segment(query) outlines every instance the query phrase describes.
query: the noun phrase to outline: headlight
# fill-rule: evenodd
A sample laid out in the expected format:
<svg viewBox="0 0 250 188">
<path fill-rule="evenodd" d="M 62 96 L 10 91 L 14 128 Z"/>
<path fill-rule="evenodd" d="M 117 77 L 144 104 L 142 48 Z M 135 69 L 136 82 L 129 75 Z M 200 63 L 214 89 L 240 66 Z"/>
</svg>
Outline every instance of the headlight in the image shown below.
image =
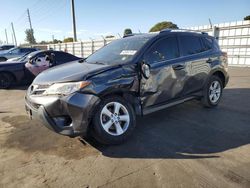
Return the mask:
<svg viewBox="0 0 250 188">
<path fill-rule="evenodd" d="M 44 95 L 53 95 L 57 94 L 64 95 L 68 95 L 85 87 L 89 85 L 91 83 L 88 81 L 80 81 L 82 82 L 77 82 L 61 83 L 56 83 L 52 85 L 47 89 L 46 90 L 44 93 Z"/>
</svg>

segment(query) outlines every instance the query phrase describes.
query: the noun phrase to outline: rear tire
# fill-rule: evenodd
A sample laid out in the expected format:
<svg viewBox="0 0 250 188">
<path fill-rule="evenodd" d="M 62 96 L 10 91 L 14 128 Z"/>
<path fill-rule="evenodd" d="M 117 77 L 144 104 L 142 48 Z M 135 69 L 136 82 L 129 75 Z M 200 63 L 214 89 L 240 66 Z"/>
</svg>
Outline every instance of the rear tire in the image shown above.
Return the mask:
<svg viewBox="0 0 250 188">
<path fill-rule="evenodd" d="M 7 73 L 0 73 L 0 89 L 7 89 L 13 84 L 14 80 L 13 76 L 11 74 Z"/>
<path fill-rule="evenodd" d="M 93 136 L 96 140 L 102 144 L 108 145 L 112 145 L 119 144 L 123 142 L 128 139 L 128 138 L 132 133 L 134 129 L 136 124 L 134 111 L 131 105 L 126 101 L 122 98 L 117 96 L 113 96 L 105 99 L 100 103 L 95 112 L 93 119 Z"/>
<path fill-rule="evenodd" d="M 201 101 L 204 106 L 207 107 L 212 108 L 210 107 L 215 107 L 219 104 L 222 94 L 223 89 L 223 85 L 221 79 L 218 77 L 214 75 L 212 75 L 209 80 L 203 91 L 203 96 Z"/>
<path fill-rule="evenodd" d="M 0 62 L 8 61 L 6 60 L 8 59 L 4 57 L 0 57 Z"/>
</svg>

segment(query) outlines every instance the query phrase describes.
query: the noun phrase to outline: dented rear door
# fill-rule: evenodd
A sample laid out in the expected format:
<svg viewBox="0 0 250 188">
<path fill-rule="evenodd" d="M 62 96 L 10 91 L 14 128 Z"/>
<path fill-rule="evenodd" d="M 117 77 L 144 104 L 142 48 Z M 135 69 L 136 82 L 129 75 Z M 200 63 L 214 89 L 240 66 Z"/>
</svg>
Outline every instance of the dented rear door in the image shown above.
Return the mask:
<svg viewBox="0 0 250 188">
<path fill-rule="evenodd" d="M 141 80 L 140 89 L 140 94 L 143 108 L 148 107 L 169 101 L 178 97 L 181 93 L 185 84 L 185 79 L 187 72 L 187 67 L 184 61 L 180 59 L 178 44 L 176 36 L 169 36 L 164 38 L 160 39 L 154 43 L 150 49 L 145 53 L 143 58 L 145 63 L 149 64 L 150 68 L 150 77 L 147 79 L 143 77 Z"/>
</svg>

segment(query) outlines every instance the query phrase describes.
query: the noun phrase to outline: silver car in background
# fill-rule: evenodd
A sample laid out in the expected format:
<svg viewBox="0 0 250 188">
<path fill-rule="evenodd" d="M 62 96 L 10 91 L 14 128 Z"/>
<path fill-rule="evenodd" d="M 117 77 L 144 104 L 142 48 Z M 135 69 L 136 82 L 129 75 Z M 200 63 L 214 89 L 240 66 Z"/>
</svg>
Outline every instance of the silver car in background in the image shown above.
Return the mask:
<svg viewBox="0 0 250 188">
<path fill-rule="evenodd" d="M 36 48 L 24 48 L 16 47 L 18 48 L 13 48 L 5 52 L 0 54 L 0 62 L 4 61 L 8 61 L 6 60 L 13 58 L 22 57 L 23 55 L 39 50 Z"/>
</svg>

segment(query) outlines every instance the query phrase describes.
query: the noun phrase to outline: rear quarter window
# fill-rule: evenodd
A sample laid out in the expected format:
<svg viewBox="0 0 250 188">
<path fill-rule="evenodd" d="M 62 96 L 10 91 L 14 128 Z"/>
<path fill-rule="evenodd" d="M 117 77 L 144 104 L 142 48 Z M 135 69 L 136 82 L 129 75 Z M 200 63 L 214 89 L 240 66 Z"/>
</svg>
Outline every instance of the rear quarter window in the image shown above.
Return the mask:
<svg viewBox="0 0 250 188">
<path fill-rule="evenodd" d="M 213 45 L 213 39 L 211 38 L 206 37 L 202 37 L 202 39 L 204 50 L 205 51 L 212 49 Z"/>
<path fill-rule="evenodd" d="M 180 46 L 182 56 L 193 55 L 204 51 L 203 47 L 202 46 L 200 37 L 196 36 L 188 36 L 182 35 L 184 36 L 179 36 Z"/>
</svg>

